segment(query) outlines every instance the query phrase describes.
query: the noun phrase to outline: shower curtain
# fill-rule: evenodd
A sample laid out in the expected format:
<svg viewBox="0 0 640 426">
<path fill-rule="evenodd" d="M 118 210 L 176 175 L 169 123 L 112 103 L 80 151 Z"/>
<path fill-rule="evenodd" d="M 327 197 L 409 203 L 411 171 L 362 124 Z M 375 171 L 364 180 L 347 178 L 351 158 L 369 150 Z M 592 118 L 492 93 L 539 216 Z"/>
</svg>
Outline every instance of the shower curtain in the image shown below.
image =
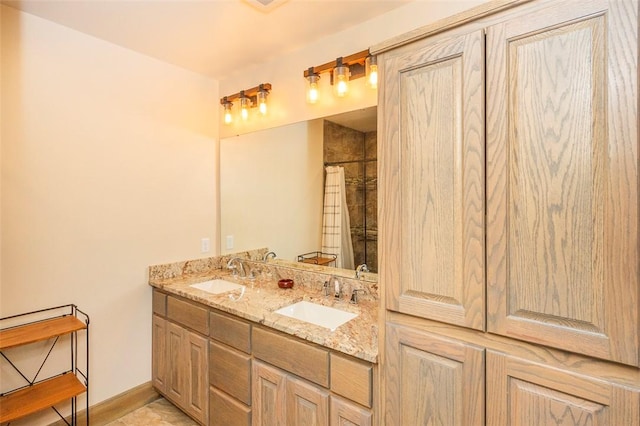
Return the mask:
<svg viewBox="0 0 640 426">
<path fill-rule="evenodd" d="M 351 236 L 349 215 L 346 200 L 344 171 L 344 167 L 334 166 L 326 166 L 326 174 L 324 200 L 322 241 L 322 253 L 329 253 L 337 255 L 336 264 L 337 268 L 354 269 L 354 263 L 353 248 Z"/>
</svg>

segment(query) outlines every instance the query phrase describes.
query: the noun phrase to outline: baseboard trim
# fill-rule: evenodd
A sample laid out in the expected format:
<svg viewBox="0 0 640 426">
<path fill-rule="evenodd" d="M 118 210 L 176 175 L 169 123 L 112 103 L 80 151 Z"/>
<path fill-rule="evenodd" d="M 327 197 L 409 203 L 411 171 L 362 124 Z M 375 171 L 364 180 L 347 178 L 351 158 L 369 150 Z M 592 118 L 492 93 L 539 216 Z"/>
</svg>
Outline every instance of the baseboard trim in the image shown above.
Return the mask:
<svg viewBox="0 0 640 426">
<path fill-rule="evenodd" d="M 89 407 L 90 417 L 90 424 L 93 426 L 101 426 L 113 421 L 161 397 L 159 393 L 154 389 L 151 382 L 146 382 L 124 392 L 99 403 Z M 86 410 L 78 411 L 77 422 L 78 426 L 86 424 Z M 49 426 L 66 426 L 66 424 L 62 419 Z M 66 421 L 71 421 L 69 416 Z"/>
</svg>

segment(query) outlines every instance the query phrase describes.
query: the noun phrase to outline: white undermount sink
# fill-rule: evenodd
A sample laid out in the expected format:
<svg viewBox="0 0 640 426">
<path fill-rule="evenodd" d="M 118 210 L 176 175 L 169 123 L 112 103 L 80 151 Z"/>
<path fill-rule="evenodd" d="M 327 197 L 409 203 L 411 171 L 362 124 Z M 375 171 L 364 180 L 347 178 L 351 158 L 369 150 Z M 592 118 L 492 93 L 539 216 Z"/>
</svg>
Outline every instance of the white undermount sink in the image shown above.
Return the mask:
<svg viewBox="0 0 640 426">
<path fill-rule="evenodd" d="M 216 279 L 208 281 L 189 285 L 191 287 L 196 288 L 212 294 L 219 294 L 239 289 L 244 289 L 245 286 L 232 282 L 220 279 Z"/>
<path fill-rule="evenodd" d="M 358 316 L 357 314 L 326 306 L 306 301 L 302 301 L 283 307 L 273 312 L 282 315 L 310 323 L 329 329 L 333 331 L 338 327 Z"/>
</svg>

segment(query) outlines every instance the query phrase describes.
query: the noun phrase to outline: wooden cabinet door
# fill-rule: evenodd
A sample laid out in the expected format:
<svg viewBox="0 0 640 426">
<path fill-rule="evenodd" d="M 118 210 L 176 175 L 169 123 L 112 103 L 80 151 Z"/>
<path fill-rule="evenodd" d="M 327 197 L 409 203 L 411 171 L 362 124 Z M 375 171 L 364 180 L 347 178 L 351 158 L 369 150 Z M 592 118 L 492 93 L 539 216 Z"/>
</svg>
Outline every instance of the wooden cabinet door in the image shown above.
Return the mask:
<svg viewBox="0 0 640 426">
<path fill-rule="evenodd" d="M 383 116 L 379 174 L 380 190 L 380 227 L 381 258 L 385 260 L 380 266 L 381 279 L 386 285 L 387 309 L 481 330 L 485 327 L 484 234 L 484 37 L 481 30 L 473 33 L 435 42 L 419 42 L 386 54 L 382 60 L 384 65 L 384 89 L 381 95 Z"/>
<path fill-rule="evenodd" d="M 467 343 L 442 337 L 426 332 L 403 326 L 388 324 L 386 328 L 385 413 L 383 424 L 392 425 L 430 425 L 471 426 L 484 424 L 484 349 Z"/>
<path fill-rule="evenodd" d="M 633 365 L 639 365 L 639 325 L 638 150 L 638 2 L 629 0 L 585 0 L 578 3 L 566 2 L 490 27 L 487 31 L 487 289 L 488 331 L 503 335 Z"/>
<path fill-rule="evenodd" d="M 186 387 L 186 397 L 185 404 L 186 411 L 196 419 L 204 424 L 207 424 L 208 406 L 208 340 L 200 335 L 185 330 L 185 351 L 183 358 L 185 365 L 184 371 L 187 376 Z"/>
<path fill-rule="evenodd" d="M 166 320 L 156 315 L 152 315 L 152 378 L 153 386 L 161 392 L 165 393 L 167 389 L 167 370 L 168 366 L 167 361 L 167 324 Z"/>
<path fill-rule="evenodd" d="M 254 359 L 252 367 L 252 424 L 255 426 L 281 426 L 285 424 L 286 415 L 285 396 L 285 392 L 286 374 L 277 369 Z"/>
<path fill-rule="evenodd" d="M 372 415 L 371 411 L 363 408 L 354 403 L 332 395 L 330 405 L 330 426 L 372 426 Z"/>
<path fill-rule="evenodd" d="M 171 322 L 167 322 L 167 376 L 166 395 L 171 401 L 183 408 L 187 399 L 186 392 L 186 382 L 187 378 L 184 369 L 184 363 L 180 362 L 183 357 L 183 353 L 184 335 L 182 327 Z"/>
<path fill-rule="evenodd" d="M 310 384 L 300 379 L 288 375 L 286 383 L 286 409 L 287 425 L 292 426 L 306 425 L 311 426 L 328 426 L 329 422 L 329 413 L 328 392 L 316 386 Z"/>
<path fill-rule="evenodd" d="M 491 395 L 491 403 L 487 403 L 487 425 L 560 425 L 567 426 L 590 425 L 613 426 L 640 426 L 640 394 L 604 381 L 546 366 L 542 364 L 487 350 L 487 395 Z"/>
</svg>

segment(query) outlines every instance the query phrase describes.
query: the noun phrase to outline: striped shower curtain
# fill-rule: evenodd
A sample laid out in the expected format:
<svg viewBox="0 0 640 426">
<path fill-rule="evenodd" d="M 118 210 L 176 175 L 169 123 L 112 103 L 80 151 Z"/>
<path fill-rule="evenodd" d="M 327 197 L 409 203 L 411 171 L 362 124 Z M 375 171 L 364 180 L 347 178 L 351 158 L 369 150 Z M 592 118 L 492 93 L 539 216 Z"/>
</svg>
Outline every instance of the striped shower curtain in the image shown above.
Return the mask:
<svg viewBox="0 0 640 426">
<path fill-rule="evenodd" d="M 329 253 L 337 255 L 336 264 L 337 268 L 354 269 L 354 260 L 350 226 L 350 222 L 346 199 L 345 187 L 344 168 L 337 166 L 326 166 L 326 174 L 324 200 L 322 244 L 322 253 Z"/>
</svg>

